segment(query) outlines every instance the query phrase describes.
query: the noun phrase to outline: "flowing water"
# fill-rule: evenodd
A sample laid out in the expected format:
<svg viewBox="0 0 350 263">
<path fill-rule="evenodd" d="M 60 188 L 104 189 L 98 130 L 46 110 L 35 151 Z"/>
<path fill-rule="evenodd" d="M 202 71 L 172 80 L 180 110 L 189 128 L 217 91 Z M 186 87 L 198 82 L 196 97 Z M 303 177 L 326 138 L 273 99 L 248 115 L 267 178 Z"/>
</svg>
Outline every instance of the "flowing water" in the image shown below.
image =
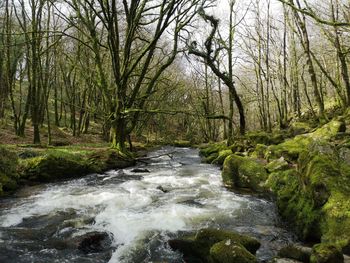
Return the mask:
<svg viewBox="0 0 350 263">
<path fill-rule="evenodd" d="M 28 188 L 20 192 L 16 196 L 1 200 L 0 207 L 0 262 L 48 262 L 113 262 L 182 262 L 180 253 L 172 251 L 167 244 L 168 240 L 205 227 L 214 227 L 236 231 L 256 237 L 262 242 L 262 247 L 257 251 L 259 261 L 265 261 L 273 257 L 281 246 L 294 241 L 293 235 L 285 229 L 279 219 L 274 203 L 262 198 L 234 193 L 224 188 L 221 179 L 219 167 L 202 163 L 196 149 L 165 147 L 148 154 L 153 157 L 167 153 L 173 154 L 147 160 L 148 164 L 141 163 L 137 168 L 147 168 L 150 173 L 133 172 L 134 167 L 121 170 L 114 170 L 101 174 L 94 174 L 78 179 Z M 77 248 L 79 238 L 91 232 L 107 233 L 110 240 L 96 251 L 83 251 Z"/>
</svg>

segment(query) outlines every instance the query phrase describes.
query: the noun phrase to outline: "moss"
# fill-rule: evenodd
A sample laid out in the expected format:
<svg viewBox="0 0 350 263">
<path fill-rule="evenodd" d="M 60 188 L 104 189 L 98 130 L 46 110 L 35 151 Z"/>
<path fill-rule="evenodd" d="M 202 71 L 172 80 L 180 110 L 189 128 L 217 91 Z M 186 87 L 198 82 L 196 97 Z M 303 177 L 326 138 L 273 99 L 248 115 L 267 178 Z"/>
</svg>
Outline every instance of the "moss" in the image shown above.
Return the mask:
<svg viewBox="0 0 350 263">
<path fill-rule="evenodd" d="M 335 246 L 331 244 L 326 244 L 320 243 L 322 244 L 317 244 L 313 246 L 312 253 L 310 258 L 310 262 L 313 263 L 340 263 L 344 261 L 344 258 L 342 252 Z"/>
<path fill-rule="evenodd" d="M 275 132 L 277 133 L 269 133 L 262 131 L 255 131 L 253 132 L 249 132 L 246 134 L 246 138 L 253 144 L 255 145 L 258 144 L 270 145 L 274 144 L 278 144 L 284 141 L 284 137 L 282 134 Z"/>
<path fill-rule="evenodd" d="M 0 146 L 0 157 L 1 155 L 0 162 L 0 196 L 4 194 L 4 192 L 11 191 L 15 190 L 17 187 L 17 181 L 19 177 L 19 175 L 17 172 L 18 157 L 15 153 L 9 150 L 4 147 Z"/>
<path fill-rule="evenodd" d="M 268 175 L 263 165 L 259 163 L 254 159 L 247 157 L 243 157 L 233 154 L 226 158 L 223 166 L 222 175 L 223 180 L 225 184 L 230 187 L 244 188 L 248 188 L 255 191 L 261 191 L 265 189 L 263 185 L 268 177 Z"/>
<path fill-rule="evenodd" d="M 344 131 L 344 122 L 341 120 L 335 119 L 315 130 L 314 132 L 296 136 L 292 139 L 289 139 L 282 143 L 277 145 L 273 145 L 268 148 L 268 154 L 267 159 L 275 159 L 283 156 L 286 160 L 291 161 L 296 161 L 301 153 L 306 150 L 311 143 L 316 140 L 329 140 L 337 135 L 338 132 Z"/>
<path fill-rule="evenodd" d="M 251 154 L 250 156 L 253 158 L 265 158 L 266 153 L 268 148 L 266 145 L 262 144 L 257 144 L 254 150 Z"/>
<path fill-rule="evenodd" d="M 221 151 L 220 151 L 218 155 L 212 162 L 214 164 L 222 165 L 227 157 L 232 154 L 232 150 L 223 150 Z"/>
<path fill-rule="evenodd" d="M 314 204 L 309 192 L 305 191 L 300 179 L 300 174 L 294 168 L 289 170 L 277 172 L 270 174 L 266 185 L 275 193 L 277 200 L 277 205 L 280 212 L 283 217 L 290 222 L 299 236 L 304 239 L 314 239 L 318 240 L 320 238 L 319 221 L 319 211 L 315 210 Z"/>
<path fill-rule="evenodd" d="M 213 143 L 211 144 L 205 145 L 201 147 L 200 151 L 200 155 L 206 157 L 207 157 L 215 153 L 217 154 L 222 150 L 226 150 L 229 148 L 223 143 Z"/>
<path fill-rule="evenodd" d="M 195 237 L 195 240 L 200 242 L 204 242 L 208 248 L 209 247 L 210 247 L 214 244 L 221 241 L 229 239 L 236 243 L 238 243 L 245 247 L 248 251 L 254 254 L 259 249 L 260 245 L 259 241 L 258 241 L 254 238 L 244 235 L 239 234 L 231 231 L 220 230 L 216 229 L 209 228 L 205 229 L 199 230 Z"/>
<path fill-rule="evenodd" d="M 289 167 L 289 165 L 287 161 L 282 157 L 279 157 L 281 158 L 272 161 L 266 165 L 265 166 L 266 169 L 270 172 L 274 172 L 283 170 L 287 170 Z"/>
<path fill-rule="evenodd" d="M 210 250 L 210 255 L 214 263 L 253 263 L 257 262 L 256 257 L 246 250 L 243 246 L 238 243 L 233 242 L 232 240 L 228 239 L 229 240 L 224 240 L 213 245 Z"/>
<path fill-rule="evenodd" d="M 88 160 L 87 162 L 89 166 L 93 171 L 98 172 L 102 172 L 111 169 L 121 168 L 125 168 L 131 166 L 135 164 L 135 160 L 130 155 L 122 154 L 118 151 L 113 149 L 109 149 L 105 150 L 102 150 L 96 151 L 88 156 Z"/>
<path fill-rule="evenodd" d="M 59 155 L 49 154 L 41 156 L 32 158 L 24 160 L 21 164 L 22 176 L 24 178 L 32 181 L 43 182 L 48 182 L 56 180 L 77 177 L 84 175 L 92 171 L 84 159 L 83 159 L 71 154 Z"/>
<path fill-rule="evenodd" d="M 175 140 L 172 144 L 173 146 L 180 147 L 191 147 L 192 145 L 193 144 L 189 141 L 183 140 Z"/>
<path fill-rule="evenodd" d="M 234 232 L 222 230 L 214 229 L 202 229 L 194 236 L 190 236 L 180 239 L 170 240 L 169 243 L 170 247 L 174 250 L 178 250 L 183 253 L 186 262 L 194 259 L 198 260 L 199 258 L 202 262 L 226 262 L 224 261 L 217 261 L 220 257 L 225 258 L 226 250 L 221 251 L 221 249 L 216 250 L 213 254 L 217 260 L 213 261 L 214 259 L 211 255 L 211 248 L 222 241 L 230 240 L 231 244 L 236 244 L 240 247 L 239 251 L 243 251 L 244 255 L 251 255 L 250 253 L 254 254 L 258 249 L 260 247 L 260 243 L 255 239 L 248 236 L 242 235 Z"/>
<path fill-rule="evenodd" d="M 290 123 L 289 127 L 289 131 L 295 136 L 296 135 L 307 133 L 312 131 L 311 130 L 313 129 L 313 126 L 309 124 L 311 123 L 305 122 L 299 122 L 298 121 Z"/>
<path fill-rule="evenodd" d="M 297 260 L 302 262 L 309 263 L 311 254 L 311 248 L 301 246 L 293 244 L 282 248 L 278 253 L 278 256 L 282 258 L 287 258 Z"/>
</svg>

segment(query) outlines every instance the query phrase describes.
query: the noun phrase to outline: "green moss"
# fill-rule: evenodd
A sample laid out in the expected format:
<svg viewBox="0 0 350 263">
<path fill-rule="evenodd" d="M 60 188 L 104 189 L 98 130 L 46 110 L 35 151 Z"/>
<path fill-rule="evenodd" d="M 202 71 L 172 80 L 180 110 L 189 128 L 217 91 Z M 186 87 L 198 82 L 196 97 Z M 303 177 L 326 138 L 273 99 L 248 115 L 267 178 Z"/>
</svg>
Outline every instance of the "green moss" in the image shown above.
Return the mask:
<svg viewBox="0 0 350 263">
<path fill-rule="evenodd" d="M 344 257 L 339 248 L 331 244 L 327 244 L 321 243 L 322 244 L 317 244 L 313 246 L 312 253 L 310 258 L 310 262 L 313 263 L 339 263 L 344 261 Z"/>
<path fill-rule="evenodd" d="M 278 158 L 280 159 L 273 160 L 266 165 L 265 166 L 266 169 L 270 172 L 274 172 L 283 170 L 287 170 L 289 167 L 289 165 L 287 161 L 282 157 Z"/>
<path fill-rule="evenodd" d="M 32 181 L 43 182 L 48 182 L 61 179 L 77 177 L 84 175 L 92 171 L 86 163 L 85 159 L 79 158 L 75 155 L 67 154 L 61 155 L 47 154 L 45 155 L 25 160 L 21 163 L 22 177 Z"/>
<path fill-rule="evenodd" d="M 232 154 L 232 150 L 223 150 L 221 151 L 220 151 L 218 155 L 212 162 L 214 164 L 222 165 L 227 157 Z"/>
<path fill-rule="evenodd" d="M 290 123 L 289 128 L 290 131 L 294 136 L 297 135 L 306 133 L 311 132 L 312 128 L 313 129 L 312 125 L 309 124 L 311 123 L 303 122 L 297 122 L 299 121 Z"/>
<path fill-rule="evenodd" d="M 266 145 L 262 144 L 257 144 L 254 150 L 251 154 L 250 156 L 253 158 L 265 158 L 266 153 L 268 148 Z"/>
<path fill-rule="evenodd" d="M 314 203 L 309 192 L 305 190 L 300 180 L 301 175 L 294 169 L 284 171 L 276 172 L 270 174 L 266 184 L 276 196 L 278 208 L 282 216 L 290 222 L 299 236 L 304 239 L 308 238 L 311 239 L 320 239 L 319 220 L 319 212 L 314 207 Z"/>
<path fill-rule="evenodd" d="M 108 149 L 106 150 L 102 150 L 96 151 L 91 154 L 87 157 L 87 162 L 90 168 L 95 172 L 102 172 L 111 169 L 121 168 L 125 168 L 131 166 L 135 164 L 135 160 L 131 156 L 123 154 L 122 155 L 119 151 L 112 149 Z"/>
<path fill-rule="evenodd" d="M 206 145 L 205 145 L 201 147 L 200 151 L 200 155 L 206 157 L 207 157 L 215 153 L 217 154 L 221 151 L 223 150 L 227 150 L 229 148 L 223 143 L 214 143 Z"/>
<path fill-rule="evenodd" d="M 17 187 L 17 180 L 19 179 L 19 175 L 17 172 L 18 157 L 15 153 L 9 150 L 4 147 L 0 146 L 0 157 L 1 155 L 0 162 L 0 196 L 6 192 L 15 190 Z"/>
<path fill-rule="evenodd" d="M 314 141 L 321 140 L 328 140 L 336 136 L 338 132 L 344 131 L 344 121 L 335 119 L 315 130 L 314 132 L 296 136 L 292 139 L 289 139 L 282 143 L 277 145 L 273 145 L 268 148 L 268 152 L 267 157 L 269 159 L 274 159 L 278 158 L 282 156 L 287 160 L 292 161 L 296 161 L 301 153 L 306 150 L 310 144 Z"/>
<path fill-rule="evenodd" d="M 225 184 L 230 187 L 244 188 L 248 188 L 255 191 L 260 191 L 264 190 L 264 184 L 268 176 L 266 171 L 262 164 L 258 163 L 256 160 L 248 157 L 243 157 L 233 154 L 225 159 L 222 172 L 222 177 Z"/>
<path fill-rule="evenodd" d="M 253 263 L 257 262 L 256 257 L 246 250 L 243 246 L 238 243 L 233 242 L 232 240 L 228 239 L 229 240 L 224 240 L 213 245 L 210 250 L 210 255 L 214 263 Z"/>
<path fill-rule="evenodd" d="M 253 132 L 248 132 L 245 137 L 254 145 L 259 144 L 269 145 L 274 144 L 278 144 L 284 141 L 284 137 L 282 134 L 275 132 L 277 133 L 269 133 L 262 131 L 255 131 Z"/>
<path fill-rule="evenodd" d="M 230 239 L 230 244 L 239 246 L 239 252 L 242 251 L 241 256 L 248 256 L 244 258 L 251 258 L 251 255 L 255 253 L 258 249 L 260 247 L 260 243 L 255 239 L 248 236 L 242 235 L 234 232 L 222 230 L 214 229 L 203 229 L 198 231 L 198 232 L 195 236 L 191 236 L 180 239 L 170 240 L 169 243 L 170 247 L 174 250 L 178 250 L 183 253 L 185 259 L 199 259 L 203 262 L 229 262 L 227 261 L 218 261 L 227 257 L 227 250 L 222 250 L 221 248 L 217 247 L 212 250 L 213 246 L 223 241 L 226 243 Z M 253 256 L 254 260 L 256 258 Z"/>
<path fill-rule="evenodd" d="M 311 253 L 311 248 L 301 246 L 294 244 L 292 244 L 282 248 L 278 253 L 278 256 L 282 258 L 287 258 L 297 260 L 301 262 L 303 262 L 308 263 L 310 259 Z"/>
<path fill-rule="evenodd" d="M 189 141 L 183 140 L 175 140 L 173 143 L 174 146 L 179 147 L 191 147 L 192 145 L 193 144 Z"/>
<path fill-rule="evenodd" d="M 220 230 L 216 229 L 208 228 L 207 229 L 203 229 L 198 232 L 195 237 L 195 240 L 203 243 L 205 246 L 210 247 L 216 243 L 220 242 L 221 241 L 229 239 L 233 242 L 238 243 L 245 247 L 248 251 L 254 254 L 259 249 L 260 245 L 259 241 L 258 241 L 254 238 L 244 235 L 239 234 L 231 231 Z"/>
</svg>

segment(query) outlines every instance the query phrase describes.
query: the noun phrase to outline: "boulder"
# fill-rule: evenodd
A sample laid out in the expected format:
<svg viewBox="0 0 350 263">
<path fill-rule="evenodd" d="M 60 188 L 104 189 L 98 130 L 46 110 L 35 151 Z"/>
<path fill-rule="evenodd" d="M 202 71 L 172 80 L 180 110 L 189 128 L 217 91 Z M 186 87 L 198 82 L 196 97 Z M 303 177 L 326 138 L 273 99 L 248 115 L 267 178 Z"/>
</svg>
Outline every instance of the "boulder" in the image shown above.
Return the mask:
<svg viewBox="0 0 350 263">
<path fill-rule="evenodd" d="M 321 243 L 322 244 L 318 244 L 314 245 L 310 259 L 310 263 L 340 263 L 344 262 L 344 258 L 342 252 L 335 246 L 331 244 L 327 244 Z"/>
<path fill-rule="evenodd" d="M 283 170 L 287 170 L 289 167 L 289 163 L 285 160 L 283 156 L 282 156 L 278 159 L 273 160 L 266 165 L 265 166 L 265 167 L 270 173 Z"/>
<path fill-rule="evenodd" d="M 82 251 L 83 253 L 88 254 L 93 253 L 97 253 L 110 249 L 112 242 L 111 238 L 108 233 L 102 232 L 91 232 L 79 237 L 80 239 L 78 246 L 78 249 Z"/>
<path fill-rule="evenodd" d="M 304 247 L 299 245 L 292 244 L 282 248 L 278 253 L 278 256 L 282 258 L 287 258 L 296 260 L 302 262 L 307 263 L 310 261 L 310 257 L 312 252 L 312 249 L 308 247 Z"/>
<path fill-rule="evenodd" d="M 4 192 L 11 191 L 17 189 L 17 182 L 19 178 L 19 174 L 17 172 L 18 159 L 17 155 L 13 152 L 4 147 L 0 146 L 0 157 L 1 155 L 0 162 L 0 196 L 4 194 Z"/>
<path fill-rule="evenodd" d="M 174 250 L 180 251 L 183 255 L 186 262 L 206 262 L 210 263 L 215 262 L 234 262 L 232 261 L 222 261 L 229 256 L 232 256 L 230 249 L 232 249 L 238 253 L 240 253 L 240 257 L 236 259 L 247 260 L 249 261 L 235 261 L 238 262 L 257 262 L 253 255 L 261 245 L 256 239 L 230 231 L 212 229 L 208 229 L 199 230 L 195 236 L 190 236 L 180 239 L 169 240 L 169 246 Z M 227 248 L 227 244 L 230 243 Z"/>
<path fill-rule="evenodd" d="M 256 263 L 257 261 L 256 257 L 253 255 L 239 243 L 236 243 L 230 239 L 228 239 L 217 243 L 213 245 L 210 249 L 210 255 L 214 263 Z"/>
<path fill-rule="evenodd" d="M 222 175 L 223 181 L 227 187 L 244 188 L 248 188 L 254 191 L 260 192 L 264 190 L 264 184 L 268 176 L 268 175 L 263 165 L 256 160 L 252 158 L 247 157 L 243 157 L 233 154 L 225 159 L 223 166 Z"/>
</svg>

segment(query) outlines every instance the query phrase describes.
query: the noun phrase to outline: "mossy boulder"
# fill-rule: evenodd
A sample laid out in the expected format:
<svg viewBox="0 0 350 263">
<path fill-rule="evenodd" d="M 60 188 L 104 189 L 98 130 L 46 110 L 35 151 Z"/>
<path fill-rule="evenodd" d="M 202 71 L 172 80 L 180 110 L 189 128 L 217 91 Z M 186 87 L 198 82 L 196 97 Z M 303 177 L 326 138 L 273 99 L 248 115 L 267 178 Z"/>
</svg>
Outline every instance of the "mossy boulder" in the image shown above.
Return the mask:
<svg viewBox="0 0 350 263">
<path fill-rule="evenodd" d="M 311 124 L 307 122 L 294 121 L 289 124 L 289 132 L 294 136 L 307 133 L 312 131 L 313 128 Z"/>
<path fill-rule="evenodd" d="M 24 160 L 21 164 L 21 171 L 22 177 L 28 180 L 36 182 L 49 182 L 64 179 L 78 177 L 85 175 L 90 172 L 92 172 L 92 170 L 83 158 L 69 154 L 60 155 L 50 154 L 46 154 L 44 155 Z"/>
<path fill-rule="evenodd" d="M 331 244 L 326 244 L 320 243 L 322 244 L 317 244 L 313 246 L 312 253 L 310 258 L 310 262 L 313 263 L 340 263 L 344 262 L 344 258 L 342 253 L 340 249 L 335 246 Z"/>
<path fill-rule="evenodd" d="M 320 235 L 319 222 L 320 214 L 315 207 L 309 192 L 304 190 L 304 187 L 301 182 L 301 176 L 298 171 L 290 168 L 289 170 L 276 172 L 269 175 L 266 185 L 276 196 L 277 206 L 279 211 L 283 218 L 284 218 L 290 222 L 294 228 L 295 232 L 303 239 L 320 240 Z"/>
<path fill-rule="evenodd" d="M 129 155 L 120 153 L 118 150 L 112 149 L 102 150 L 96 151 L 88 156 L 87 158 L 87 162 L 90 169 L 94 171 L 99 173 L 110 169 L 115 169 L 119 168 L 120 169 L 124 168 L 129 167 L 135 164 L 135 160 Z"/>
<path fill-rule="evenodd" d="M 223 165 L 222 176 L 223 181 L 225 185 L 229 187 L 244 188 L 248 188 L 254 191 L 263 191 L 265 182 L 268 177 L 268 175 L 263 165 L 256 160 L 252 158 L 239 156 L 234 154 L 228 156 L 225 160 Z"/>
<path fill-rule="evenodd" d="M 267 146 L 263 144 L 257 144 L 253 152 L 251 152 L 250 156 L 253 158 L 265 158 L 268 147 L 269 146 Z"/>
<path fill-rule="evenodd" d="M 278 159 L 273 160 L 266 165 L 265 166 L 265 167 L 270 173 L 278 171 L 285 170 L 289 169 L 289 163 L 285 160 L 283 156 Z"/>
<path fill-rule="evenodd" d="M 282 216 L 291 222 L 294 227 L 301 238 L 324 242 L 333 243 L 340 247 L 346 246 L 350 235 L 350 166 L 342 161 L 336 148 L 332 144 L 321 140 L 312 142 L 305 151 L 300 154 L 297 170 L 293 169 L 282 171 L 278 171 L 270 174 L 266 184 L 276 195 L 277 199 L 277 205 Z"/>
<path fill-rule="evenodd" d="M 248 132 L 245 136 L 251 143 L 255 145 L 258 144 L 270 145 L 274 144 L 278 144 L 283 142 L 285 138 L 284 137 L 281 133 L 269 133 L 262 131 L 256 131 L 254 132 Z"/>
<path fill-rule="evenodd" d="M 272 145 L 268 148 L 267 157 L 269 159 L 276 159 L 282 156 L 289 161 L 296 161 L 301 153 L 306 150 L 311 143 L 316 140 L 329 140 L 334 137 L 340 132 L 344 132 L 346 128 L 344 121 L 341 119 L 335 119 L 317 129 L 313 132 L 301 135 L 298 135 L 291 139 L 289 139 L 282 143 L 277 145 Z"/>
<path fill-rule="evenodd" d="M 179 239 L 169 240 L 169 246 L 174 250 L 180 251 L 183 255 L 185 262 L 206 262 L 210 263 L 217 262 L 233 262 L 233 261 L 226 261 L 228 256 L 232 256 L 230 249 L 237 251 L 237 259 L 243 260 L 235 262 L 255 262 L 255 257 L 253 256 L 261 244 L 255 239 L 248 236 L 242 235 L 234 232 L 208 228 L 210 229 L 205 229 L 199 230 L 197 234 Z M 229 242 L 229 247 L 226 246 Z M 242 261 L 247 259 L 248 261 Z"/>
<path fill-rule="evenodd" d="M 245 247 L 249 252 L 254 254 L 258 250 L 260 246 L 260 242 L 254 238 L 245 235 L 239 234 L 235 232 L 215 229 L 211 228 L 206 228 L 208 229 L 203 229 L 198 231 L 195 237 L 195 240 L 202 243 L 203 244 L 205 244 L 205 246 L 210 247 L 216 243 L 220 242 L 224 240 L 230 240 L 233 242 L 238 243 Z"/>
<path fill-rule="evenodd" d="M 17 182 L 19 178 L 19 174 L 17 172 L 18 159 L 17 155 L 13 152 L 9 150 L 4 147 L 0 146 L 0 157 L 1 155 L 0 162 L 0 196 L 4 194 L 4 192 L 11 191 L 15 190 L 17 187 Z"/>
<path fill-rule="evenodd" d="M 191 147 L 192 145 L 193 144 L 189 141 L 185 140 L 176 140 L 173 142 L 173 146 L 180 147 Z"/>
<path fill-rule="evenodd" d="M 309 263 L 311 254 L 312 253 L 312 249 L 308 247 L 304 247 L 299 245 L 292 244 L 282 248 L 278 253 L 278 256 L 282 258 L 287 258 L 297 260 L 301 262 L 308 263 Z"/>
<path fill-rule="evenodd" d="M 224 162 L 227 157 L 232 154 L 232 150 L 228 149 L 229 150 L 221 150 L 218 155 L 212 162 L 213 164 L 222 165 L 223 165 Z"/>
<path fill-rule="evenodd" d="M 200 151 L 199 152 L 200 156 L 204 157 L 204 162 L 209 163 L 213 163 L 219 156 L 219 154 L 221 151 L 230 150 L 225 143 L 212 143 L 200 147 Z M 221 157 L 220 158 L 221 160 Z"/>
<path fill-rule="evenodd" d="M 256 257 L 244 248 L 241 244 L 233 242 L 231 239 L 227 239 L 217 243 L 213 245 L 210 249 L 210 255 L 214 263 L 253 263 L 257 262 Z"/>
</svg>

